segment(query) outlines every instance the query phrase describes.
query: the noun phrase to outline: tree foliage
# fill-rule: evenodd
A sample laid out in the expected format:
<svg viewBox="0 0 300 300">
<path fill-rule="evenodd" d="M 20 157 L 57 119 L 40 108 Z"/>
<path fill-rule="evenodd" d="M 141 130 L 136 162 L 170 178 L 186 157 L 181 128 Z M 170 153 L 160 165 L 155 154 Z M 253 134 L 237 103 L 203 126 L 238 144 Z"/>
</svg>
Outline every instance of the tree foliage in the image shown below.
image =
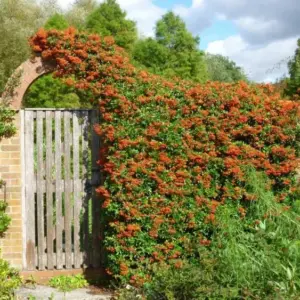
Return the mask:
<svg viewBox="0 0 300 300">
<path fill-rule="evenodd" d="M 23 103 L 24 107 L 35 108 L 33 107 L 40 108 L 44 107 L 47 108 L 77 108 L 88 107 L 88 102 L 86 98 L 82 95 L 73 87 L 66 85 L 61 79 L 52 77 L 52 73 L 48 75 L 45 75 L 40 78 L 31 85 L 24 97 Z"/>
<path fill-rule="evenodd" d="M 154 265 L 164 263 L 180 268 L 184 260 L 192 262 L 199 258 L 198 245 L 205 248 L 219 241 L 213 237 L 218 231 L 215 213 L 220 206 L 231 207 L 240 222 L 249 228 L 248 219 L 244 217 L 261 203 L 255 189 L 249 185 L 245 168 L 251 168 L 263 174 L 269 182 L 268 188 L 275 194 L 273 200 L 284 208 L 293 204 L 299 190 L 295 176 L 298 167 L 299 145 L 299 128 L 298 124 L 299 104 L 294 101 L 282 101 L 269 85 L 249 85 L 245 82 L 231 83 L 210 82 L 204 85 L 182 80 L 167 80 L 133 67 L 123 50 L 116 46 L 112 37 L 102 38 L 94 34 L 88 36 L 70 29 L 62 32 L 40 30 L 31 40 L 32 49 L 43 58 L 57 63 L 56 76 L 62 76 L 69 85 L 92 95 L 92 100 L 101 113 L 102 121 L 94 130 L 101 136 L 102 143 L 99 164 L 103 170 L 104 184 L 95 190 L 100 195 L 104 226 L 104 242 L 108 255 L 108 272 L 125 281 L 138 285 L 150 280 Z"/>
<path fill-rule="evenodd" d="M 30 51 L 28 44 L 28 37 L 35 32 L 42 23 L 43 17 L 41 9 L 37 6 L 35 2 L 28 0 L 0 0 L 0 34 L 1 38 L 0 43 L 0 96 L 3 91 L 6 82 L 16 68 L 25 60 L 29 57 Z"/>
<path fill-rule="evenodd" d="M 91 14 L 97 7 L 97 2 L 94 0 L 76 0 L 69 11 L 66 12 L 66 18 L 69 24 L 79 30 L 84 30 L 85 28 L 87 16 Z"/>
<path fill-rule="evenodd" d="M 187 29 L 183 20 L 172 12 L 170 12 L 161 17 L 163 18 L 156 23 L 155 34 L 155 38 L 150 38 L 139 41 L 136 45 L 133 52 L 133 58 L 140 64 L 146 67 L 151 71 L 157 74 L 161 74 L 167 77 L 172 77 L 177 76 L 185 79 L 189 79 L 200 82 L 204 82 L 207 78 L 207 72 L 204 60 L 204 53 L 199 50 L 199 37 L 194 37 Z"/>
<path fill-rule="evenodd" d="M 44 28 L 48 30 L 52 29 L 63 30 L 68 28 L 69 26 L 69 25 L 64 15 L 57 13 L 56 13 L 48 19 L 44 26 Z"/>
<path fill-rule="evenodd" d="M 87 18 L 86 24 L 86 28 L 91 32 L 97 33 L 102 36 L 112 36 L 115 38 L 116 44 L 126 49 L 130 49 L 135 42 L 137 38 L 137 31 L 135 22 L 127 19 L 126 16 L 126 12 L 122 10 L 116 0 L 107 0 L 100 4 L 98 8 L 93 11 Z"/>
<path fill-rule="evenodd" d="M 294 57 L 289 61 L 288 66 L 290 78 L 287 81 L 287 86 L 285 91 L 286 95 L 296 99 L 300 99 L 300 39 L 298 39 L 297 44 L 297 49 L 296 49 Z"/>
<path fill-rule="evenodd" d="M 205 56 L 206 66 L 207 64 L 208 75 L 208 79 L 212 81 L 229 82 L 234 82 L 242 80 L 246 81 L 247 77 L 241 67 L 238 67 L 235 62 L 234 62 L 227 57 L 220 55 L 211 54 L 207 53 Z"/>
</svg>

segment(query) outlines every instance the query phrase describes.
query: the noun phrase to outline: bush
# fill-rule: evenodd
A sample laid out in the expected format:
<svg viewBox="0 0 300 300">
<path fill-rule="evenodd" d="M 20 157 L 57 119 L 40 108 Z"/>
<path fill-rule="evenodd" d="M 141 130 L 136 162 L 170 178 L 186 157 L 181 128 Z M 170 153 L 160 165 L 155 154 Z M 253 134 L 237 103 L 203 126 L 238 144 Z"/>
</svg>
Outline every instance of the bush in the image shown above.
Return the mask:
<svg viewBox="0 0 300 300">
<path fill-rule="evenodd" d="M 102 221 L 106 227 L 104 241 L 108 254 L 107 261 L 109 274 L 136 285 L 142 285 L 151 278 L 153 264 L 167 262 L 175 267 L 184 261 L 193 262 L 199 258 L 198 245 L 209 246 L 216 238 L 216 212 L 218 207 L 233 207 L 237 216 L 244 216 L 253 206 L 257 206 L 261 200 L 250 187 L 244 167 L 248 166 L 263 173 L 270 181 L 270 188 L 274 193 L 273 203 L 280 202 L 283 207 L 294 205 L 297 187 L 295 177 L 299 149 L 298 103 L 281 101 L 269 85 L 249 85 L 244 82 L 230 84 L 210 82 L 205 85 L 198 85 L 188 81 L 168 81 L 133 67 L 125 53 L 116 46 L 112 38 L 78 33 L 70 29 L 64 32 L 40 30 L 31 40 L 32 49 L 43 58 L 57 62 L 56 75 L 63 77 L 68 84 L 86 92 L 101 111 L 102 121 L 95 129 L 102 139 L 101 158 L 99 162 L 105 176 L 105 184 L 96 190 L 100 196 L 103 214 Z M 248 223 L 242 218 L 240 227 Z"/>
<path fill-rule="evenodd" d="M 12 295 L 15 289 L 19 287 L 21 283 L 21 280 L 19 276 L 18 271 L 10 267 L 8 263 L 4 260 L 0 258 L 0 299 L 3 300 L 8 300 L 12 299 Z"/>
</svg>

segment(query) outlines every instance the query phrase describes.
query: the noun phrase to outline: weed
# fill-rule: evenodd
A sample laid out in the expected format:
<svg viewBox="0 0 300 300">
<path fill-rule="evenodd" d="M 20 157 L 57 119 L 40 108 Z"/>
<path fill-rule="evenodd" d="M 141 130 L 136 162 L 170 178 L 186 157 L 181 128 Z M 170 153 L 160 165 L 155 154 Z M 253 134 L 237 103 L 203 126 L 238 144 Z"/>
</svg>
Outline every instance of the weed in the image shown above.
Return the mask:
<svg viewBox="0 0 300 300">
<path fill-rule="evenodd" d="M 88 283 L 85 278 L 81 275 L 65 276 L 61 275 L 61 276 L 54 277 L 50 279 L 49 284 L 50 286 L 58 289 L 58 290 L 63 292 L 66 293 L 66 292 L 81 288 L 88 286 Z"/>
</svg>

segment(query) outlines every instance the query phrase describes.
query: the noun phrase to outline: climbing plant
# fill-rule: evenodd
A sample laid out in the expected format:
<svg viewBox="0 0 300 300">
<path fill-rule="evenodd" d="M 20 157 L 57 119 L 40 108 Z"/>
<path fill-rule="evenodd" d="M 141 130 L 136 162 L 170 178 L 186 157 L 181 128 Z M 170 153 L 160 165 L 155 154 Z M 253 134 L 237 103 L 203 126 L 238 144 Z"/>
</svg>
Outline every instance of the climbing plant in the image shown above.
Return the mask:
<svg viewBox="0 0 300 300">
<path fill-rule="evenodd" d="M 63 32 L 40 30 L 29 40 L 35 55 L 41 55 L 43 59 L 55 61 L 57 65 L 55 76 L 61 77 L 66 84 L 84 92 L 93 105 L 100 110 L 102 117 L 101 123 L 94 128 L 102 138 L 101 157 L 99 163 L 105 176 L 105 183 L 96 190 L 101 197 L 105 235 L 99 237 L 99 244 L 103 239 L 107 252 L 107 272 L 128 282 L 140 284 L 150 279 L 152 264 L 166 262 L 179 268 L 184 260 L 191 260 L 199 255 L 195 245 L 209 246 L 216 226 L 216 212 L 219 207 L 230 205 L 240 217 L 242 222 L 246 222 L 248 210 L 259 201 L 255 191 L 247 184 L 245 167 L 250 167 L 262 173 L 271 183 L 269 187 L 274 193 L 274 201 L 286 206 L 292 204 L 297 194 L 297 188 L 295 176 L 297 167 L 299 128 L 297 124 L 299 115 L 299 104 L 291 101 L 282 101 L 269 85 L 249 85 L 244 82 L 234 83 L 224 83 L 210 82 L 204 85 L 182 80 L 167 80 L 132 66 L 126 53 L 115 44 L 113 37 L 101 37 L 95 34 L 87 35 L 71 28 Z"/>
</svg>

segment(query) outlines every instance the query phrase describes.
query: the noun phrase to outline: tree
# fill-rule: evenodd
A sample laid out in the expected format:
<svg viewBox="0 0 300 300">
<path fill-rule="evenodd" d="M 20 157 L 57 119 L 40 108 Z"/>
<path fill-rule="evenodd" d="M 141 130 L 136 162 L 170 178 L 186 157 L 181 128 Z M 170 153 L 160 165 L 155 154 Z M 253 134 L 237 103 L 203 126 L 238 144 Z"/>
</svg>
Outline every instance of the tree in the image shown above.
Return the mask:
<svg viewBox="0 0 300 300">
<path fill-rule="evenodd" d="M 69 25 L 66 19 L 62 14 L 56 13 L 54 15 L 49 18 L 44 26 L 46 30 L 52 29 L 63 30 L 69 27 Z"/>
<path fill-rule="evenodd" d="M 29 57 L 30 51 L 28 43 L 28 39 L 43 23 L 44 17 L 41 9 L 34 1 L 28 0 L 0 0 L 0 34 L 1 38 L 0 43 L 0 96 L 3 91 L 6 82 L 16 68 L 25 60 Z"/>
<path fill-rule="evenodd" d="M 133 54 L 133 58 L 136 60 L 136 64 L 145 67 L 152 72 L 156 74 L 162 74 L 165 69 L 163 66 L 165 66 L 168 59 L 169 53 L 168 49 L 162 45 L 152 38 L 148 38 L 143 40 L 139 40 L 136 44 L 134 48 Z M 151 60 L 150 58 L 151 55 Z"/>
<path fill-rule="evenodd" d="M 204 52 L 199 50 L 199 37 L 195 37 L 188 31 L 184 22 L 180 17 L 175 15 L 173 12 L 169 12 L 162 17 L 163 18 L 156 23 L 155 34 L 155 38 L 150 38 L 139 41 L 136 45 L 133 52 L 133 57 L 136 62 L 146 67 L 151 71 L 158 74 L 162 74 L 166 76 L 178 76 L 185 79 L 190 79 L 199 82 L 204 82 L 207 78 L 207 72 L 204 57 Z"/>
<path fill-rule="evenodd" d="M 43 76 L 33 83 L 26 93 L 24 99 L 23 103 L 25 107 L 29 107 L 31 108 L 35 107 L 58 108 L 75 108 L 86 107 L 88 106 L 88 102 L 84 96 L 82 95 L 72 87 L 70 87 L 65 84 L 58 78 L 53 78 L 52 74 L 48 74 Z"/>
<path fill-rule="evenodd" d="M 94 0 L 77 0 L 66 14 L 66 18 L 69 24 L 79 30 L 84 30 L 87 17 L 87 16 L 91 14 L 91 12 L 95 10 L 97 6 L 97 2 Z"/>
<path fill-rule="evenodd" d="M 136 23 L 126 18 L 126 12 L 122 11 L 118 3 L 114 0 L 106 0 L 87 17 L 86 28 L 91 32 L 97 33 L 102 36 L 113 36 L 117 44 L 118 45 L 128 50 L 130 50 L 137 38 L 137 34 Z"/>
<path fill-rule="evenodd" d="M 231 60 L 227 57 L 225 57 L 221 55 L 216 55 L 207 53 L 205 56 L 205 60 L 207 65 L 208 75 L 208 79 L 212 81 L 229 82 L 234 82 L 242 80 L 247 81 L 247 77 L 244 72 L 242 68 L 236 65 L 236 63 Z"/>
<path fill-rule="evenodd" d="M 287 81 L 287 86 L 285 92 L 286 95 L 296 99 L 300 99 L 300 39 L 298 39 L 297 44 L 297 49 L 296 49 L 294 57 L 290 60 L 288 64 L 289 74 L 289 78 Z"/>
</svg>

